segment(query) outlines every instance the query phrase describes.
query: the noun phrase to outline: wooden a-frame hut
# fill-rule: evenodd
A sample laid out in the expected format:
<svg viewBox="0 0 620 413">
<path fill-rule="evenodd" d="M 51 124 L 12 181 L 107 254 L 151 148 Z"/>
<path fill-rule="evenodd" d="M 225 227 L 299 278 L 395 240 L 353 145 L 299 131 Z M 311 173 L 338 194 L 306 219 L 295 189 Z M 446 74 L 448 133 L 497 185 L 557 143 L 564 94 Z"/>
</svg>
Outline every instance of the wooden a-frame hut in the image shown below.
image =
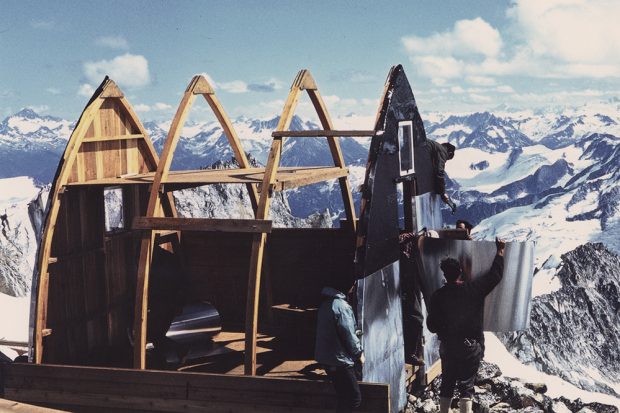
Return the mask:
<svg viewBox="0 0 620 413">
<path fill-rule="evenodd" d="M 0 397 L 75 411 L 197 411 L 310 412 L 334 410 L 335 400 L 333 390 L 313 361 L 316 310 L 321 289 L 330 278 L 353 272 L 358 276 L 357 313 L 367 360 L 363 370 L 363 398 L 362 412 L 397 412 L 406 406 L 406 387 L 414 377 L 412 367 L 405 364 L 404 348 L 407 339 L 401 307 L 402 280 L 399 267 L 399 232 L 442 228 L 439 197 L 434 193 L 431 160 L 420 115 L 403 67 L 394 65 L 386 81 L 373 130 L 335 131 L 315 82 L 307 70 L 300 71 L 293 82 L 275 132 L 265 168 L 250 166 L 237 134 L 206 78 L 196 75 L 185 90 L 159 159 L 145 130 L 119 88 L 107 77 L 88 103 L 69 140 L 52 185 L 33 283 L 31 322 L 30 362 L 0 365 Z M 222 323 L 216 335 L 196 335 L 204 353 L 174 363 L 174 371 L 160 371 L 146 345 L 153 341 L 150 324 L 160 303 L 151 298 L 155 276 L 164 267 L 157 254 L 164 254 L 172 263 L 171 281 L 184 287 L 174 294 L 183 304 L 208 301 L 216 310 Z M 218 120 L 235 156 L 239 168 L 175 171 L 170 168 L 185 121 L 198 95 L 202 95 Z M 346 215 L 339 228 L 275 228 L 269 216 L 273 193 L 337 178 Z M 175 190 L 215 184 L 236 184 L 247 188 L 252 219 L 185 218 L 177 216 L 173 194 Z M 441 239 L 419 239 L 418 273 L 426 299 L 438 285 L 438 256 L 447 253 L 469 260 L 475 254 L 479 273 L 487 267 L 489 245 L 483 242 L 464 241 L 465 231 L 439 231 Z M 509 245 L 507 257 L 521 273 L 505 274 L 506 290 L 492 299 L 495 328 L 503 331 L 528 324 L 526 310 L 515 323 L 511 305 L 502 307 L 517 286 L 522 292 L 515 300 L 523 311 L 528 307 L 527 273 L 532 248 Z M 343 136 L 371 136 L 365 183 L 362 187 L 360 221 L 356 217 L 347 170 L 337 138 Z M 308 167 L 279 167 L 286 138 L 305 139 L 326 138 L 334 164 Z M 322 130 L 289 131 L 298 101 L 306 92 L 320 120 Z M 430 381 L 441 371 L 433 345 L 428 345 L 427 371 L 415 373 L 424 381 Z M 402 184 L 403 204 L 398 203 L 398 186 Z"/>
</svg>

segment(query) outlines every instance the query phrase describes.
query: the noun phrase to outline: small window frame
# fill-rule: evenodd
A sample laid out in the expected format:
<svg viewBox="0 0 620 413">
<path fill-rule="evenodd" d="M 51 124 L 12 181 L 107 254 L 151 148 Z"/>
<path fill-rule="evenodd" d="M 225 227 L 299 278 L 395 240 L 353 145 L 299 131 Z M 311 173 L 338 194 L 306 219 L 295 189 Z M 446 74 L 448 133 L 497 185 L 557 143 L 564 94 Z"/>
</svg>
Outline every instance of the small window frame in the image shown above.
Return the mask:
<svg viewBox="0 0 620 413">
<path fill-rule="evenodd" d="M 125 208 L 124 195 L 123 186 L 107 186 L 103 188 L 104 214 L 104 230 L 105 234 L 113 234 L 125 231 L 127 229 L 125 219 L 126 219 Z M 118 192 L 121 195 L 115 199 L 120 199 L 120 202 L 117 202 L 113 205 L 109 205 L 106 201 L 106 193 L 110 191 Z M 111 226 L 111 212 L 109 207 L 118 208 L 118 211 L 120 211 L 120 217 L 118 226 Z"/>
<path fill-rule="evenodd" d="M 407 121 L 402 121 L 398 122 L 398 144 L 399 164 L 400 176 L 409 175 L 415 173 L 415 166 L 413 136 L 413 121 L 409 120 Z M 406 144 L 408 144 L 408 154 L 403 149 L 407 148 Z M 404 153 L 405 158 L 402 157 Z"/>
</svg>

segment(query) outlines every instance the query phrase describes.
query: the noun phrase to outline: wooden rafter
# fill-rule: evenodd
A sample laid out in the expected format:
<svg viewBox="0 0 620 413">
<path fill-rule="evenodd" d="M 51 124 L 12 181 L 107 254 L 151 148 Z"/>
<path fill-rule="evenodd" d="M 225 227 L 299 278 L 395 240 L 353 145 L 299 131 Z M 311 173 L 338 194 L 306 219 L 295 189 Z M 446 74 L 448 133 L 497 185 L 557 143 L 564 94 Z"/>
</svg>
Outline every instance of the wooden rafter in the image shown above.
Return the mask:
<svg viewBox="0 0 620 413">
<path fill-rule="evenodd" d="M 186 89 L 171 125 L 152 184 L 146 213 L 146 217 L 151 218 L 160 216 L 160 196 L 163 192 L 162 185 L 168 179 L 174 153 L 184 124 L 197 95 L 202 95 L 210 106 L 219 121 L 230 144 L 236 159 L 242 169 L 251 167 L 239 139 L 228 117 L 216 96 L 212 87 L 203 75 L 195 75 Z M 155 232 L 151 229 L 143 230 L 138 268 L 134 317 L 134 368 L 145 369 L 145 358 L 149 275 L 153 248 L 155 241 Z M 256 185 L 252 183 L 246 183 L 254 211 L 257 207 L 258 193 Z"/>
<path fill-rule="evenodd" d="M 303 91 L 307 92 L 320 120 L 323 130 L 318 132 L 326 136 L 335 166 L 346 172 L 346 167 L 338 141 L 329 131 L 333 130 L 333 124 L 312 75 L 306 70 L 301 70 L 297 75 L 292 85 L 275 132 L 271 135 L 274 137 L 263 177 L 262 188 L 272 188 L 277 176 L 283 145 L 283 139 L 291 133 L 288 129 L 292 120 L 299 99 Z M 246 375 L 256 375 L 256 346 L 261 274 L 267 233 L 254 234 L 253 239 L 248 282 L 248 292 L 246 308 L 245 347 L 245 362 L 244 371 Z M 347 172 L 338 177 L 349 228 L 355 231 L 356 220 L 353 201 Z M 267 220 L 272 196 L 272 190 L 262 190 L 256 213 L 256 220 Z"/>
<path fill-rule="evenodd" d="M 44 337 L 52 331 L 47 326 L 47 316 L 49 277 L 48 266 L 55 262 L 55 257 L 51 257 L 52 244 L 56 224 L 63 199 L 62 194 L 68 182 L 78 182 L 85 179 L 87 166 L 93 170 L 97 177 L 103 179 L 109 176 L 109 171 L 105 170 L 102 155 L 102 142 L 109 139 L 101 128 L 103 112 L 101 110 L 107 105 L 115 108 L 126 115 L 126 119 L 140 134 L 131 134 L 137 153 L 135 162 L 127 162 L 127 172 L 139 173 L 137 159 L 141 156 L 148 171 L 153 171 L 157 168 L 158 157 L 145 130 L 121 91 L 113 81 L 106 77 L 90 99 L 69 139 L 51 188 L 48 204 L 48 209 L 37 257 L 38 261 L 36 279 L 36 308 L 31 317 L 31 324 L 34 328 L 31 340 L 34 352 L 33 361 L 38 364 L 43 361 Z M 86 165 L 81 150 L 84 145 L 95 145 L 95 165 Z M 174 206 L 166 202 L 166 207 L 174 215 Z"/>
</svg>

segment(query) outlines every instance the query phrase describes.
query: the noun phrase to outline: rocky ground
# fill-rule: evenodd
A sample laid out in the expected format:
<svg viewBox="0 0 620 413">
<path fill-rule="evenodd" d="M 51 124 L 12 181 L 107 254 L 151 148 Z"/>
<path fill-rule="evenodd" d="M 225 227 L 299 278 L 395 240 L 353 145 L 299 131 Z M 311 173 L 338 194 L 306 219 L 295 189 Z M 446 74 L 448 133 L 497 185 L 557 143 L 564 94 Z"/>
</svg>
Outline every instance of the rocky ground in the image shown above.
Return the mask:
<svg viewBox="0 0 620 413">
<path fill-rule="evenodd" d="M 473 404 L 474 413 L 493 412 L 525 412 L 568 413 L 572 412 L 585 413 L 618 413 L 617 407 L 598 403 L 583 403 L 580 399 L 570 400 L 564 397 L 552 398 L 546 395 L 547 387 L 542 383 L 524 383 L 516 379 L 503 376 L 498 366 L 483 361 L 476 380 L 476 392 Z M 428 387 L 421 389 L 410 394 L 406 412 L 411 413 L 415 412 L 426 413 L 438 412 L 439 406 L 439 389 L 441 382 L 441 376 L 433 381 Z M 451 408 L 458 410 L 458 399 L 454 398 Z"/>
</svg>

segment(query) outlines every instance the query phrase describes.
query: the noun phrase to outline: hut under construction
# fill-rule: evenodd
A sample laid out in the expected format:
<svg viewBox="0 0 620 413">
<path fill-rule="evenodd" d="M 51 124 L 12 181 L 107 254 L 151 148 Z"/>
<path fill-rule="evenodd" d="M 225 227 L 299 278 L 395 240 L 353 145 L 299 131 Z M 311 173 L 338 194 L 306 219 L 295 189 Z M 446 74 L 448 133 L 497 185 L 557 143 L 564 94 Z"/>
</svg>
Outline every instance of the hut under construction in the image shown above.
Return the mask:
<svg viewBox="0 0 620 413">
<path fill-rule="evenodd" d="M 313 360 L 316 310 L 321 289 L 330 278 L 354 272 L 358 276 L 356 304 L 367 359 L 363 373 L 363 412 L 398 412 L 405 408 L 407 387 L 416 379 L 427 383 L 441 371 L 436 353 L 426 352 L 427 370 L 416 371 L 405 363 L 398 238 L 400 232 L 442 228 L 439 198 L 433 193 L 432 168 L 422 121 L 402 66 L 389 70 L 373 130 L 335 130 L 313 77 L 302 69 L 293 82 L 278 123 L 265 167 L 254 167 L 249 162 L 233 126 L 205 76 L 195 76 L 187 86 L 159 157 L 141 122 L 117 85 L 107 77 L 88 102 L 69 140 L 52 185 L 33 283 L 29 363 L 14 363 L 2 365 L 3 398 L 74 411 L 195 411 L 310 412 L 333 409 L 336 401 L 332 389 Z M 174 171 L 171 166 L 182 129 L 196 98 L 203 96 L 223 128 L 239 168 Z M 275 192 L 336 179 L 340 187 L 345 215 L 338 228 L 275 228 L 269 215 Z M 247 189 L 253 219 L 183 218 L 176 213 L 173 191 L 213 184 L 239 184 Z M 372 137 L 358 220 L 338 136 Z M 334 164 L 308 167 L 280 167 L 284 138 L 309 139 L 326 138 Z M 299 99 L 306 92 L 320 120 L 322 130 L 289 131 Z M 439 231 L 447 243 L 467 237 L 464 231 Z M 423 279 L 435 264 L 419 260 L 419 276 Z M 111 229 L 106 222 L 121 211 L 122 223 Z M 420 254 L 430 251 L 420 238 Z M 399 184 L 404 202 L 399 203 Z"/>
</svg>

